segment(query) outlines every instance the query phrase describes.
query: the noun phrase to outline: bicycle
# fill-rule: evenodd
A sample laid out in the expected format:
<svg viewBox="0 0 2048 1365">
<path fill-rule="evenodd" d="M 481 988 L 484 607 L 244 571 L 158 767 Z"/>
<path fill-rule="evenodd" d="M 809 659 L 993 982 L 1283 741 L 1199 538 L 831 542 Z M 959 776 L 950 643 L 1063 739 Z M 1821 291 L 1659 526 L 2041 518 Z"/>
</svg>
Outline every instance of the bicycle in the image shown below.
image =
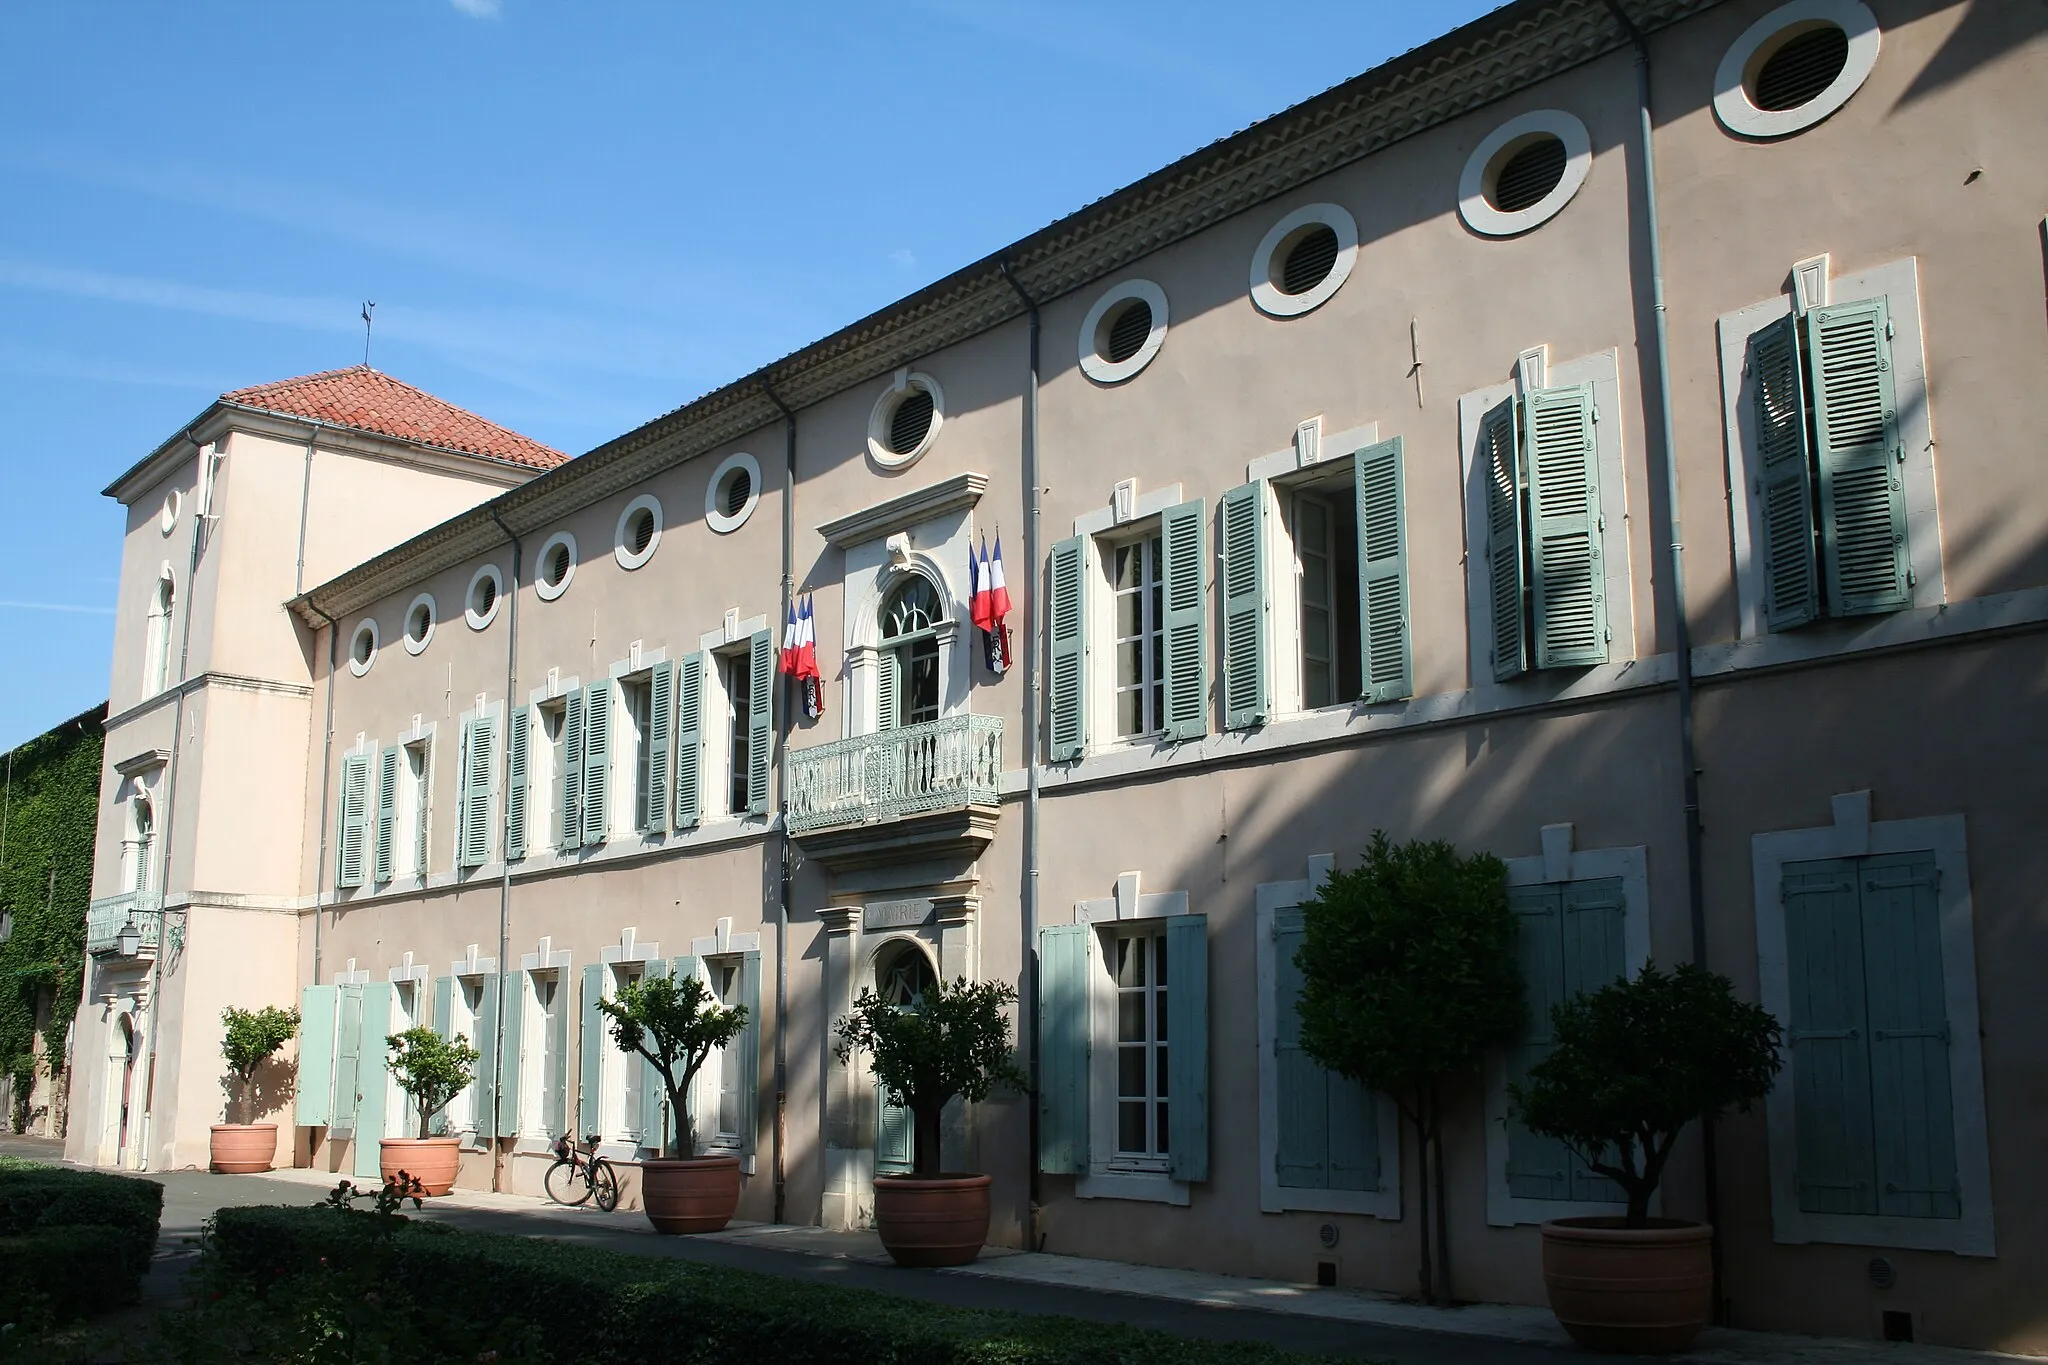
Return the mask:
<svg viewBox="0 0 2048 1365">
<path fill-rule="evenodd" d="M 572 1207 L 580 1206 L 594 1197 L 599 1210 L 608 1214 L 616 1209 L 619 1197 L 618 1179 L 610 1162 L 595 1154 L 600 1139 L 598 1134 L 588 1134 L 582 1144 L 573 1143 L 566 1133 L 556 1139 L 554 1146 L 556 1159 L 544 1176 L 544 1188 L 553 1202 Z"/>
</svg>

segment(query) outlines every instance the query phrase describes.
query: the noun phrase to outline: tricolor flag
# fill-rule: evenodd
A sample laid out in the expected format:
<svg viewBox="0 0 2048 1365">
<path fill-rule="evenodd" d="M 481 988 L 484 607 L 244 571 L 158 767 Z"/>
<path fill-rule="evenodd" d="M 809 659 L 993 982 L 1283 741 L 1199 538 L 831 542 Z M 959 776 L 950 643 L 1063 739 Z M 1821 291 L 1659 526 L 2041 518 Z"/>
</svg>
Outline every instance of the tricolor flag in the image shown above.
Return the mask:
<svg viewBox="0 0 2048 1365">
<path fill-rule="evenodd" d="M 811 597 L 807 595 L 800 603 L 792 602 L 785 624 L 778 663 L 778 671 L 796 680 L 804 714 L 809 719 L 815 720 L 824 714 L 822 674 L 817 661 L 814 618 Z"/>
<path fill-rule="evenodd" d="M 987 667 L 994 676 L 1001 677 L 1011 664 L 1010 631 L 1004 622 L 1011 605 L 1005 584 L 999 534 L 992 554 L 985 538 L 978 552 L 970 548 L 970 618 L 983 634 Z"/>
</svg>

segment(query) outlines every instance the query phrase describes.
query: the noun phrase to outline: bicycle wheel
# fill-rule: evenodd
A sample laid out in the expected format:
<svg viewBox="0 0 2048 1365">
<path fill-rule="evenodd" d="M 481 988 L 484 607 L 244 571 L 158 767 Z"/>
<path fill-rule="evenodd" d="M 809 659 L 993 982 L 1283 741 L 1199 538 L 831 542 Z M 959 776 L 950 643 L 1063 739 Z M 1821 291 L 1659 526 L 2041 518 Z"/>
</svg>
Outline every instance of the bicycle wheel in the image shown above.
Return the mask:
<svg viewBox="0 0 2048 1365">
<path fill-rule="evenodd" d="M 578 1162 L 568 1159 L 558 1159 L 547 1171 L 544 1178 L 544 1187 L 549 1197 L 556 1202 L 568 1206 L 579 1206 L 589 1199 L 591 1191 Z"/>
<path fill-rule="evenodd" d="M 595 1158 L 591 1181 L 595 1193 L 597 1206 L 602 1212 L 609 1213 L 616 1209 L 619 1198 L 619 1187 L 613 1167 L 608 1161 Z"/>
</svg>

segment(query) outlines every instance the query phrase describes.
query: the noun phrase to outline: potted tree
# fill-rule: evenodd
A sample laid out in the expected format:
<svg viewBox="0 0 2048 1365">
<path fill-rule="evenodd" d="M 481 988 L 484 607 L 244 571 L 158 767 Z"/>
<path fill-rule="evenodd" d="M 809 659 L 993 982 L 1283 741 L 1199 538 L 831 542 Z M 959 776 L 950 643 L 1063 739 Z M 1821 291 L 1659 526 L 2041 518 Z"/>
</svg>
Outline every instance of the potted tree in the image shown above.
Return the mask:
<svg viewBox="0 0 2048 1365">
<path fill-rule="evenodd" d="M 950 986 L 940 981 L 903 1007 L 864 987 L 851 1013 L 836 1024 L 838 1057 L 846 1063 L 856 1051 L 870 1055 L 875 1077 L 893 1103 L 909 1111 L 913 1119 L 913 1171 L 908 1175 L 881 1175 L 874 1181 L 876 1225 L 884 1246 L 900 1266 L 946 1266 L 972 1262 L 985 1242 L 990 1216 L 990 1175 L 941 1171 L 941 1126 L 944 1107 L 956 1096 L 978 1103 L 1000 1082 L 1024 1090 L 1030 1083 L 1014 1061 L 1007 1007 L 1017 1001 L 1016 989 L 1005 982 L 968 983 L 963 977 Z"/>
<path fill-rule="evenodd" d="M 1593 1171 L 1618 1184 L 1628 1200 L 1624 1217 L 1567 1217 L 1542 1225 L 1543 1269 L 1552 1309 L 1575 1341 L 1596 1350 L 1667 1352 L 1683 1349 L 1712 1316 L 1712 1226 L 1649 1215 L 1649 1205 L 1679 1133 L 1696 1118 L 1709 1120 L 1730 1108 L 1746 1111 L 1769 1092 L 1782 1063 L 1780 1023 L 1761 1006 L 1737 1000 L 1728 979 L 1689 963 L 1666 975 L 1651 962 L 1636 976 L 1563 1001 L 1552 1008 L 1555 1046 L 1510 1093 L 1522 1121 L 1530 1130 L 1560 1139 Z"/>
<path fill-rule="evenodd" d="M 675 1120 L 660 1157 L 641 1164 L 642 1204 L 655 1231 L 667 1234 L 710 1232 L 723 1228 L 736 1211 L 740 1192 L 740 1158 L 736 1155 L 698 1156 L 695 1124 L 689 1101 L 692 1084 L 711 1053 L 739 1037 L 749 1016 L 745 1006 L 722 1008 L 704 982 L 695 976 L 647 976 L 622 984 L 616 997 L 597 1004 L 610 1020 L 613 1040 L 620 1050 L 644 1058 L 660 1076 Z"/>
<path fill-rule="evenodd" d="M 222 1012 L 225 1032 L 221 1051 L 229 1069 L 223 1083 L 229 1097 L 225 1122 L 210 1127 L 210 1166 L 218 1173 L 257 1173 L 270 1170 L 275 1158 L 278 1124 L 249 1122 L 254 1116 L 256 1074 L 261 1067 L 295 1036 L 301 1018 L 296 1008 L 268 1006 L 252 1011 L 230 1006 Z M 233 1122 L 238 1113 L 243 1122 Z"/>
<path fill-rule="evenodd" d="M 1295 959 L 1304 980 L 1298 1004 L 1302 1046 L 1321 1065 L 1392 1098 L 1416 1134 L 1420 1297 L 1431 1303 L 1451 1299 L 1441 1124 L 1446 1081 L 1475 1072 L 1486 1048 L 1513 1036 L 1526 1018 L 1516 948 L 1516 925 L 1505 891 L 1506 866 L 1490 854 L 1461 855 L 1448 841 L 1393 843 L 1378 830 L 1357 870 L 1333 872 L 1303 907 L 1304 942 Z"/>
<path fill-rule="evenodd" d="M 383 1138 L 380 1143 L 380 1175 L 388 1183 L 403 1174 L 416 1177 L 427 1195 L 445 1195 L 452 1189 L 460 1169 L 459 1137 L 431 1135 L 431 1122 L 453 1098 L 471 1084 L 480 1053 L 460 1034 L 445 1038 L 423 1025 L 386 1037 L 390 1072 L 410 1099 L 417 1117 L 416 1138 Z"/>
</svg>

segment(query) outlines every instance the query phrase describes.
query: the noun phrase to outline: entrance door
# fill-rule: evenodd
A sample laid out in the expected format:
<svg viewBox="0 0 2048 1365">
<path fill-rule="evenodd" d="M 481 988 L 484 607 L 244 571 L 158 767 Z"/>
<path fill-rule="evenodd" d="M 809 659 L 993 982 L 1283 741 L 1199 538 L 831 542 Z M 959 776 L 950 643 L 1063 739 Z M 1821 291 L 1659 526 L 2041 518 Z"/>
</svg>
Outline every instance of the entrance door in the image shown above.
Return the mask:
<svg viewBox="0 0 2048 1365">
<path fill-rule="evenodd" d="M 900 943 L 878 965 L 878 993 L 888 1003 L 900 1009 L 910 1008 L 936 986 L 936 974 L 925 954 L 912 943 Z M 915 1148 L 914 1118 L 909 1110 L 890 1103 L 884 1089 L 878 1084 L 876 1090 L 877 1115 L 875 1155 L 876 1175 L 907 1174 L 914 1168 Z"/>
</svg>

